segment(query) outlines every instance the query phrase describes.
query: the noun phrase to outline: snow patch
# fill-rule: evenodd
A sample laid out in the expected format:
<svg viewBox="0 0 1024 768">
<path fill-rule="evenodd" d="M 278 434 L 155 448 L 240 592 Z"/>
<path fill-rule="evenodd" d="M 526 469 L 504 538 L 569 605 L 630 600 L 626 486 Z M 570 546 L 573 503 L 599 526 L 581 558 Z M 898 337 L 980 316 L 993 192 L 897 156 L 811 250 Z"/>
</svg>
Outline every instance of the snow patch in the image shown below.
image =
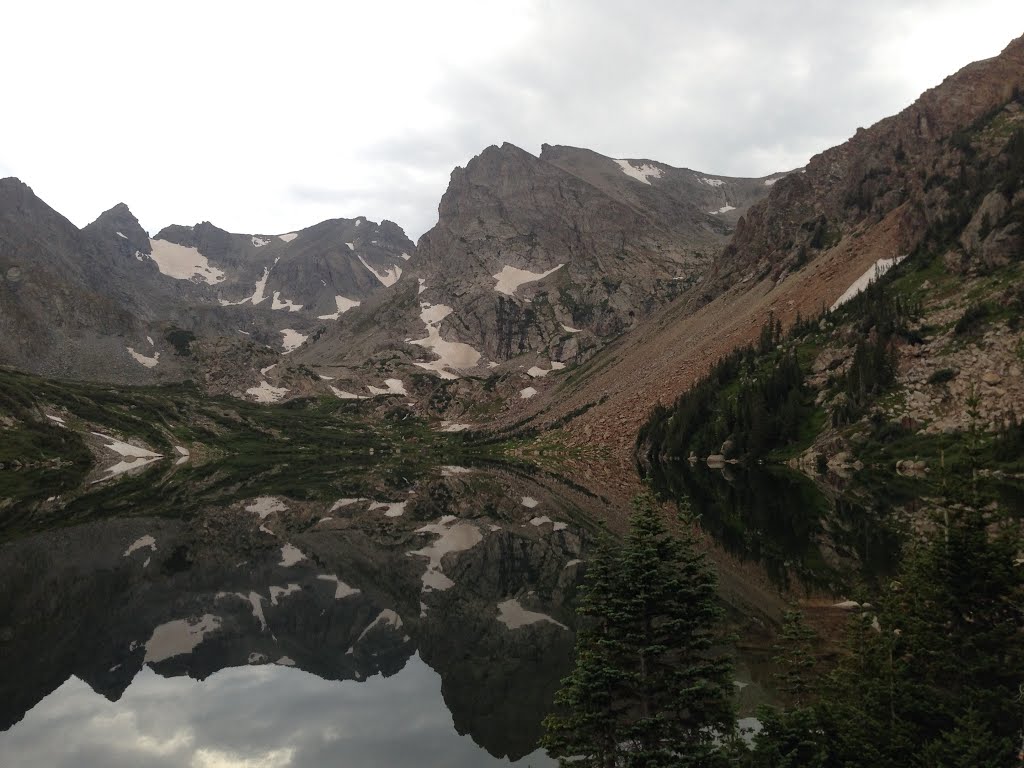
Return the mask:
<svg viewBox="0 0 1024 768">
<path fill-rule="evenodd" d="M 352 587 L 343 582 L 335 575 L 317 575 L 318 580 L 334 582 L 336 586 L 334 597 L 337 600 L 343 599 L 360 594 L 361 590 Z"/>
<path fill-rule="evenodd" d="M 389 287 L 395 284 L 401 276 L 402 272 L 402 268 L 396 265 L 382 272 L 379 272 L 368 264 L 363 257 L 359 254 L 358 259 L 385 287 Z"/>
<path fill-rule="evenodd" d="M 650 164 L 640 164 L 635 166 L 628 160 L 617 159 L 613 161 L 618 164 L 623 173 L 632 178 L 645 184 L 651 185 L 649 179 L 662 177 L 662 169 Z"/>
<path fill-rule="evenodd" d="M 382 509 L 386 510 L 385 517 L 392 518 L 403 516 L 407 502 L 374 502 L 368 507 L 368 511 L 374 511 Z"/>
<path fill-rule="evenodd" d="M 301 587 L 297 584 L 291 583 L 286 587 L 282 587 L 270 586 L 269 589 L 271 604 L 275 606 L 278 605 L 279 598 L 284 598 L 294 593 L 301 592 Z"/>
<path fill-rule="evenodd" d="M 390 609 L 383 609 L 378 615 L 364 630 L 357 639 L 356 643 L 360 642 L 373 628 L 380 626 L 389 626 L 395 629 L 399 629 L 403 627 L 403 623 L 399 615 L 394 611 Z"/>
<path fill-rule="evenodd" d="M 186 247 L 168 241 L 150 239 L 151 257 L 161 273 L 175 279 L 201 281 L 213 285 L 226 279 L 223 271 L 211 266 L 206 257 L 199 253 L 198 249 L 194 247 Z"/>
<path fill-rule="evenodd" d="M 154 630 L 150 638 L 145 644 L 146 651 L 144 662 L 159 662 L 172 657 L 189 653 L 203 641 L 206 635 L 219 628 L 221 621 L 219 617 L 209 614 L 204 614 L 196 623 L 185 619 L 174 620 L 158 626 Z"/>
<path fill-rule="evenodd" d="M 66 427 L 66 424 L 63 418 L 57 416 L 46 414 L 46 418 L 53 421 L 58 424 Z"/>
<path fill-rule="evenodd" d="M 733 210 L 736 210 L 735 206 L 732 206 L 727 204 L 719 209 L 712 211 L 707 212 L 714 215 L 726 213 Z"/>
<path fill-rule="evenodd" d="M 107 475 L 92 482 L 97 483 L 107 480 L 109 480 L 126 472 L 144 467 L 159 460 L 160 456 L 155 458 L 136 458 L 129 461 L 123 460 L 112 466 L 104 470 Z"/>
<path fill-rule="evenodd" d="M 251 241 L 254 247 L 258 248 L 266 245 L 271 242 L 271 238 L 262 238 L 255 235 L 251 236 Z"/>
<path fill-rule="evenodd" d="M 697 177 L 701 180 L 700 181 L 712 187 L 721 187 L 726 183 L 720 179 L 701 177 Z"/>
<path fill-rule="evenodd" d="M 268 373 L 279 364 L 275 363 L 260 369 L 260 374 L 265 377 Z"/>
<path fill-rule="evenodd" d="M 440 323 L 453 311 L 451 307 L 442 304 L 434 305 L 427 303 L 421 303 L 420 319 L 425 324 L 428 334 L 426 338 L 408 342 L 430 350 L 439 358 L 429 363 L 416 362 L 416 366 L 438 373 L 442 379 L 454 379 L 459 377 L 448 369 L 462 370 L 475 367 L 482 355 L 470 345 L 458 342 L 445 341 L 440 335 Z"/>
<path fill-rule="evenodd" d="M 303 305 L 294 303 L 290 300 L 280 298 L 281 292 L 276 290 L 273 295 L 272 306 L 272 310 L 277 310 L 286 309 L 290 312 L 298 311 L 302 309 Z"/>
<path fill-rule="evenodd" d="M 160 353 L 156 352 L 153 357 L 148 357 L 134 350 L 133 346 L 126 348 L 132 358 L 145 367 L 152 368 L 158 364 Z"/>
<path fill-rule="evenodd" d="M 281 553 L 282 559 L 279 564 L 284 567 L 291 567 L 307 557 L 296 547 L 290 543 L 286 543 L 282 548 Z"/>
<path fill-rule="evenodd" d="M 270 272 L 270 267 L 265 267 L 262 277 L 256 281 L 253 294 L 237 302 L 232 302 L 221 299 L 220 306 L 236 306 L 251 303 L 255 306 L 266 300 L 265 291 Z M 238 331 L 246 335 L 250 335 L 249 333 L 242 331 Z"/>
<path fill-rule="evenodd" d="M 116 233 L 116 235 L 122 238 L 127 240 L 129 238 L 118 230 Z"/>
<path fill-rule="evenodd" d="M 521 505 L 531 509 L 537 507 L 539 503 L 535 498 L 527 496 L 521 498 Z"/>
<path fill-rule="evenodd" d="M 569 333 L 577 333 L 581 332 L 581 329 L 574 328 L 569 326 L 565 324 L 560 324 L 563 330 Z"/>
<path fill-rule="evenodd" d="M 280 332 L 283 337 L 282 343 L 284 349 L 283 354 L 288 354 L 299 348 L 306 340 L 308 336 L 304 335 L 293 329 L 282 329 Z"/>
<path fill-rule="evenodd" d="M 391 378 L 384 381 L 386 388 L 379 388 L 367 385 L 367 388 L 373 396 L 386 395 L 409 395 L 406 390 L 402 381 L 398 379 Z"/>
<path fill-rule="evenodd" d="M 340 295 L 335 295 L 336 309 L 335 313 L 318 316 L 318 319 L 325 320 L 336 320 L 340 318 L 340 315 L 355 307 L 360 306 L 361 301 L 349 299 Z"/>
<path fill-rule="evenodd" d="M 179 457 L 175 464 L 177 466 L 188 462 L 190 458 L 190 452 L 187 448 L 180 446 L 174 446 L 175 450 L 179 455 Z"/>
<path fill-rule="evenodd" d="M 354 251 L 354 244 L 350 242 L 346 242 L 345 244 L 348 248 L 350 251 Z"/>
<path fill-rule="evenodd" d="M 871 283 L 885 275 L 890 269 L 901 262 L 906 256 L 898 256 L 889 259 L 883 258 L 877 261 L 847 289 L 831 307 L 831 312 L 853 298 L 868 287 Z"/>
<path fill-rule="evenodd" d="M 128 557 L 134 552 L 140 549 L 147 548 L 155 552 L 157 548 L 155 538 L 151 535 L 144 535 L 129 545 L 123 554 L 123 557 Z"/>
<path fill-rule="evenodd" d="M 110 441 L 104 447 L 122 456 L 128 457 L 145 458 L 160 458 L 163 456 L 147 449 L 132 445 L 108 436 L 98 432 L 91 432 L 94 435 Z"/>
<path fill-rule="evenodd" d="M 445 516 L 437 523 L 421 527 L 415 532 L 432 533 L 439 536 L 432 544 L 407 554 L 411 556 L 427 557 L 428 565 L 422 577 L 423 591 L 445 591 L 455 584 L 444 574 L 442 567 L 442 560 L 447 554 L 469 550 L 481 541 L 483 537 L 479 529 L 472 524 L 460 521 L 454 516 Z"/>
<path fill-rule="evenodd" d="M 289 388 L 280 388 L 272 386 L 270 383 L 264 380 L 258 386 L 247 389 L 246 393 L 251 396 L 255 401 L 263 403 L 274 403 L 278 402 L 289 392 Z"/>
<path fill-rule="evenodd" d="M 520 395 L 521 399 L 528 399 L 538 394 L 538 390 L 532 387 L 528 387 L 520 390 Z"/>
<path fill-rule="evenodd" d="M 260 520 L 264 520 L 270 513 L 287 511 L 288 508 L 282 500 L 272 496 L 262 496 L 254 499 L 252 504 L 245 507 L 246 511 L 252 512 L 258 515 Z"/>
<path fill-rule="evenodd" d="M 278 236 L 279 239 L 287 243 L 293 241 L 298 235 L 298 233 L 293 232 L 279 235 Z"/>
<path fill-rule="evenodd" d="M 773 186 L 778 180 L 778 178 L 773 178 L 771 179 L 767 179 L 763 182 L 765 186 Z"/>
<path fill-rule="evenodd" d="M 340 399 L 366 399 L 366 397 L 342 390 L 340 390 L 332 385 L 328 385 L 333 394 Z"/>
<path fill-rule="evenodd" d="M 471 429 L 473 425 L 446 421 L 441 421 L 441 432 L 447 432 L 451 433 L 465 431 Z"/>
<path fill-rule="evenodd" d="M 421 278 L 418 278 L 418 294 L 422 294 L 427 288 L 425 279 Z"/>
<path fill-rule="evenodd" d="M 562 370 L 565 368 L 565 364 L 557 361 L 551 361 L 551 369 L 543 369 L 537 366 L 530 367 L 527 372 L 528 375 L 533 378 L 542 378 L 554 371 Z"/>
<path fill-rule="evenodd" d="M 502 269 L 499 273 L 492 276 L 497 282 L 494 290 L 505 295 L 514 296 L 517 289 L 525 283 L 538 281 L 553 273 L 563 267 L 565 263 L 560 263 L 556 267 L 541 273 L 536 273 L 506 265 Z"/>
<path fill-rule="evenodd" d="M 402 259 L 407 261 L 411 258 L 409 254 L 404 252 L 403 252 L 399 255 Z"/>
<path fill-rule="evenodd" d="M 543 622 L 548 622 L 564 630 L 569 630 L 566 626 L 546 614 L 530 611 L 524 608 L 517 599 L 513 598 L 497 604 L 498 614 L 497 620 L 512 630 L 533 624 Z"/>
</svg>

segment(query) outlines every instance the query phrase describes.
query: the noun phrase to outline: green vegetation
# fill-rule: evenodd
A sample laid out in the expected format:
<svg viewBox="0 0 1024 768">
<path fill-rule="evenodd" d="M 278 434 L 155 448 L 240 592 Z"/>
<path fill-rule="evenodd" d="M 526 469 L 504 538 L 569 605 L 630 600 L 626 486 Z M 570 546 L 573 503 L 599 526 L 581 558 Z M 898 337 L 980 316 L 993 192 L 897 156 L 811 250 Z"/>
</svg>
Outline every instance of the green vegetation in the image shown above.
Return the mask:
<svg viewBox="0 0 1024 768">
<path fill-rule="evenodd" d="M 1019 638 L 1024 629 L 1024 572 L 1018 560 L 1023 542 L 1019 527 L 994 514 L 966 507 L 935 523 L 934 533 L 910 550 L 898 578 L 873 599 L 872 607 L 854 617 L 846 634 L 846 650 L 835 669 L 819 681 L 809 704 L 797 698 L 788 710 L 762 713 L 764 729 L 757 738 L 750 766 L 1007 766 L 1016 764 L 1024 705 L 1019 694 L 1024 681 L 1024 647 Z"/>
<path fill-rule="evenodd" d="M 0 538 L 7 538 L 44 527 L 72 524 L 100 516 L 149 515 L 187 516 L 206 505 L 221 505 L 263 494 L 279 494 L 298 500 L 371 495 L 374 488 L 404 489 L 441 463 L 472 463 L 488 452 L 469 449 L 466 436 L 438 433 L 402 407 L 383 402 L 347 402 L 327 397 L 298 399 L 276 406 L 265 406 L 226 397 L 208 397 L 190 385 L 120 388 L 77 382 L 59 382 L 0 369 Z M 88 444 L 103 442 L 93 432 L 143 443 L 167 458 L 149 465 L 144 471 L 109 482 L 88 482 L 104 478 Z M 186 465 L 174 465 L 177 444 L 187 446 L 192 455 Z M 45 500 L 60 496 L 59 503 L 50 510 Z M 46 417 L 45 413 L 63 419 L 64 427 Z"/>
<path fill-rule="evenodd" d="M 546 718 L 543 745 L 566 766 L 609 768 L 620 766 L 670 767 L 727 765 L 718 743 L 735 731 L 730 663 L 713 649 L 722 641 L 715 631 L 720 614 L 715 594 L 715 578 L 691 539 L 669 536 L 652 496 L 638 497 L 628 534 L 621 548 L 606 539 L 590 562 L 578 609 L 585 625 L 577 635 L 575 667 L 555 699 L 560 711 Z"/>
<path fill-rule="evenodd" d="M 741 766 L 745 768 L 819 767 L 1014 766 L 1024 734 L 1024 643 L 1024 571 L 1020 560 L 1024 539 L 1019 524 L 997 508 L 946 504 L 925 536 L 911 545 L 895 578 L 865 595 L 868 600 L 852 612 L 839 654 L 822 651 L 798 610 L 785 613 L 775 658 L 780 705 L 759 710 L 762 729 L 747 746 L 733 736 L 735 725 L 728 702 L 729 664 L 715 652 L 718 612 L 712 599 L 714 578 L 688 539 L 674 540 L 666 534 L 649 497 L 639 500 L 630 533 L 620 549 L 606 543 L 591 563 L 579 606 L 583 627 L 578 635 L 575 667 L 555 700 L 560 709 L 546 720 L 545 746 L 565 766 Z"/>
</svg>

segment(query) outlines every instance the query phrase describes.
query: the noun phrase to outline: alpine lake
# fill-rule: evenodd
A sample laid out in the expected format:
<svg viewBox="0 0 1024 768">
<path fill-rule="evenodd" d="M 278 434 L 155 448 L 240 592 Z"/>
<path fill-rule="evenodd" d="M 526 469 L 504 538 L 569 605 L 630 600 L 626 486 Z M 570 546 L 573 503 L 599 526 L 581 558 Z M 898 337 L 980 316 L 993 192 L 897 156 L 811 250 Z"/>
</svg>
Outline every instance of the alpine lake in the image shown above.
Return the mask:
<svg viewBox="0 0 1024 768">
<path fill-rule="evenodd" d="M 514 459 L 475 433 L 438 433 L 398 408 L 366 419 L 362 404 L 314 403 L 269 409 L 183 397 L 107 401 L 63 391 L 40 407 L 50 419 L 21 429 L 21 442 L 116 440 L 109 433 L 144 439 L 162 456 L 138 471 L 110 474 L 118 456 L 93 462 L 87 472 L 49 465 L 0 470 L 0 655 L 0 764 L 15 766 L 418 766 L 555 765 L 538 745 L 556 690 L 572 665 L 575 596 L 585 574 L 586 559 L 612 504 L 551 463 Z M 655 468 L 650 484 L 666 497 L 685 496 L 718 554 L 758 568 L 775 588 L 839 594 L 846 585 L 887 571 L 899 548 L 887 528 L 870 523 L 885 511 L 866 510 L 795 473 L 761 468 L 715 470 L 683 463 Z M 730 621 L 740 629 L 735 674 L 739 715 L 750 718 L 759 704 L 773 701 L 770 626 L 730 611 Z M 164 440 L 141 427 L 160 416 Z"/>
</svg>

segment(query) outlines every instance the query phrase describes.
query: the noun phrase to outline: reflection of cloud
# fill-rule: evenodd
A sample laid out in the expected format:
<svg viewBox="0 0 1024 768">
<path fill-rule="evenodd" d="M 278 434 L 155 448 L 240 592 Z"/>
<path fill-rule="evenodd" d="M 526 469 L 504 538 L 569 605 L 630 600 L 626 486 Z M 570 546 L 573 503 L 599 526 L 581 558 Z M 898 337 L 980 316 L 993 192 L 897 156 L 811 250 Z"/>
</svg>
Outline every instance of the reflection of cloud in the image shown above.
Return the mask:
<svg viewBox="0 0 1024 768">
<path fill-rule="evenodd" d="M 374 677 L 363 683 L 327 681 L 293 668 L 270 665 L 225 669 L 200 682 L 186 677 L 165 678 L 144 666 L 118 703 L 109 703 L 77 678 L 71 678 L 0 737 L 0 750 L 6 765 L 63 768 L 177 768 L 320 768 L 325 765 L 353 768 L 376 764 L 396 768 L 471 768 L 509 763 L 495 760 L 453 729 L 452 719 L 441 696 L 441 680 L 415 655 L 400 673 L 389 678 Z M 539 754 L 528 761 L 533 766 L 554 765 Z"/>
<path fill-rule="evenodd" d="M 192 768 L 285 768 L 292 765 L 292 759 L 294 755 L 294 748 L 274 750 L 257 757 L 243 757 L 236 754 L 214 749 L 199 749 L 193 757 L 191 764 Z"/>
</svg>

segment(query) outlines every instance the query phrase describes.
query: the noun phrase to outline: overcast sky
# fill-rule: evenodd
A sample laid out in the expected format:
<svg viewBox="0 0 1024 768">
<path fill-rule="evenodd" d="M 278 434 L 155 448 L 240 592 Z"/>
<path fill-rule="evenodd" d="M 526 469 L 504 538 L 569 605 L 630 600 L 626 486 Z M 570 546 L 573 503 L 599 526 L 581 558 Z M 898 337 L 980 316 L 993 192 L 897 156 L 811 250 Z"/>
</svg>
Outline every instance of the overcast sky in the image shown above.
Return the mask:
<svg viewBox="0 0 1024 768">
<path fill-rule="evenodd" d="M 813 155 L 909 104 L 918 94 L 969 62 L 994 55 L 1024 31 L 1024 3 L 1019 0 L 906 0 L 814 1 L 565 0 L 358 2 L 103 2 L 39 2 L 9 3 L 4 12 L 0 65 L 5 74 L 0 139 L 0 176 L 16 175 L 80 227 L 117 202 L 126 202 L 151 234 L 168 224 L 208 220 L 235 233 L 285 233 L 328 218 L 364 216 L 396 220 L 415 239 L 432 225 L 451 170 L 492 144 L 509 141 L 537 155 L 543 142 L 584 146 L 614 157 L 645 158 L 713 173 L 757 176 L 802 165 Z"/>
</svg>

